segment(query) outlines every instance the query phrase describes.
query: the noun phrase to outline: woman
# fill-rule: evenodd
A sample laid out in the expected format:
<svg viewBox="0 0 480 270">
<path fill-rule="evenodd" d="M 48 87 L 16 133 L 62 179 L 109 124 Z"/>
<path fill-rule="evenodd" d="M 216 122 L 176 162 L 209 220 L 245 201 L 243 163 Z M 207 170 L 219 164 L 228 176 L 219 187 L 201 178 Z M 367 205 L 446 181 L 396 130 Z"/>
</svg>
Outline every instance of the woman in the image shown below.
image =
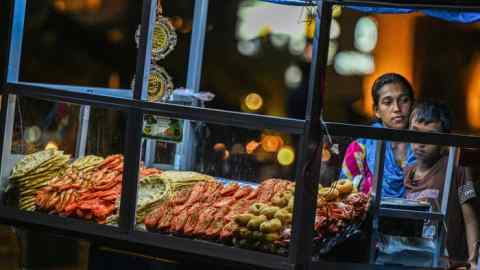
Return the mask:
<svg viewBox="0 0 480 270">
<path fill-rule="evenodd" d="M 372 95 L 374 103 L 374 111 L 377 118 L 372 127 L 399 129 L 404 129 L 408 128 L 409 118 L 414 102 L 414 94 L 411 84 L 403 76 L 393 73 L 389 73 L 381 76 L 376 80 L 372 88 Z M 375 163 L 376 145 L 376 140 L 368 139 L 357 139 L 348 146 L 342 166 L 341 178 L 348 178 L 352 179 L 358 175 L 362 176 L 363 180 L 359 190 L 366 193 L 370 192 Z M 384 164 L 384 169 L 382 195 L 385 197 L 395 197 L 399 198 L 404 196 L 405 190 L 403 184 L 403 168 L 408 165 L 416 161 L 409 143 L 386 142 L 386 150 Z"/>
</svg>

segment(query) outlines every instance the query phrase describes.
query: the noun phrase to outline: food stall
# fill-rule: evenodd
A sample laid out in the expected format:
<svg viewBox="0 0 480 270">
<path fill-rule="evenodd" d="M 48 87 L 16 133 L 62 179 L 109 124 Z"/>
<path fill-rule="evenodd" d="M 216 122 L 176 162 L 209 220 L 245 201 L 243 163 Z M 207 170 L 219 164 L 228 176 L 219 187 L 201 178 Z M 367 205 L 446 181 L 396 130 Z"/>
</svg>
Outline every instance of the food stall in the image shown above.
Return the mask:
<svg viewBox="0 0 480 270">
<path fill-rule="evenodd" d="M 441 268 L 445 231 L 442 222 L 447 214 L 447 204 L 453 171 L 460 147 L 479 148 L 480 139 L 474 136 L 387 129 L 323 121 L 321 112 L 326 89 L 325 82 L 331 18 L 333 4 L 377 13 L 374 7 L 412 9 L 451 10 L 452 14 L 468 10 L 472 21 L 478 20 L 474 11 L 480 10 L 480 5 L 466 1 L 361 1 L 330 1 L 270 0 L 274 4 L 303 5 L 316 7 L 316 24 L 307 99 L 305 116 L 301 119 L 277 117 L 254 113 L 261 100 L 254 95 L 247 97 L 252 110 L 248 113 L 208 108 L 204 105 L 214 97 L 200 88 L 209 1 L 195 1 L 185 89 L 175 89 L 168 73 L 160 64 L 176 47 L 177 37 L 167 13 L 156 0 L 143 1 L 142 18 L 136 38 L 138 52 L 132 90 L 25 82 L 19 78 L 27 0 L 15 0 L 13 4 L 7 76 L 2 88 L 1 125 L 1 190 L 0 219 L 4 223 L 27 228 L 32 231 L 47 231 L 92 241 L 96 245 L 174 260 L 206 260 L 221 263 L 260 268 L 279 269 L 336 268 L 340 264 L 342 269 L 375 268 L 380 218 L 390 217 L 408 220 L 440 220 L 431 265 L 422 269 Z M 385 145 L 389 141 L 437 144 L 451 147 L 441 209 L 437 212 L 413 207 L 397 208 L 395 203 L 383 202 L 381 194 Z M 75 151 L 70 153 L 51 145 L 42 150 L 27 154 L 13 154 L 12 147 L 14 130 L 19 96 L 78 106 L 79 112 Z M 324 137 L 352 137 L 378 140 L 374 190 L 369 195 L 358 192 L 354 182 L 333 180 L 319 189 Z M 90 113 L 95 108 L 118 111 L 125 116 L 125 129 L 116 131 L 124 135 L 122 152 L 105 154 L 86 149 L 90 137 Z M 368 244 L 369 258 L 362 262 L 325 261 L 324 256 L 341 243 L 358 240 L 359 234 Z M 236 150 L 222 143 L 205 144 L 205 128 L 212 130 L 228 130 L 236 134 L 245 134 Z M 157 141 L 177 144 L 170 162 L 156 162 Z M 222 173 L 223 162 L 233 156 L 241 163 L 236 174 L 226 175 Z M 265 169 L 257 162 L 267 156 L 290 170 Z"/>
</svg>

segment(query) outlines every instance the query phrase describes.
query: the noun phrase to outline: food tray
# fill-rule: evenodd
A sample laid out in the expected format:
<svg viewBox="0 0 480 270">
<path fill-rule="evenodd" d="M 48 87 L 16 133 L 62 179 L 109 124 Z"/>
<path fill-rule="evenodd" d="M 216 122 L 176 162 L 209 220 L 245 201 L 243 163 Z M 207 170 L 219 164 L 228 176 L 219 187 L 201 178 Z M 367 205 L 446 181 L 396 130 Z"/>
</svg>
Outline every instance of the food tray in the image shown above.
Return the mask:
<svg viewBox="0 0 480 270">
<path fill-rule="evenodd" d="M 383 198 L 380 204 L 381 208 L 396 209 L 408 210 L 421 211 L 429 211 L 431 208 L 431 204 L 427 202 L 423 202 L 419 201 L 405 199 L 399 198 L 395 198 L 385 197 L 387 198 Z"/>
</svg>

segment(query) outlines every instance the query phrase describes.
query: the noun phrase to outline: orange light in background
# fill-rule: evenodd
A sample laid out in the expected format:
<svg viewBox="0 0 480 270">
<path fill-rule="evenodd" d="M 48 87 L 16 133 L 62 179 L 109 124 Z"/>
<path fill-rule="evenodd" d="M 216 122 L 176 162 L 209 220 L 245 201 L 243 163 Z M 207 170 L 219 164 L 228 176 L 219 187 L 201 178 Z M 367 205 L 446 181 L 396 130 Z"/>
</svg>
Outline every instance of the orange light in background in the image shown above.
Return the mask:
<svg viewBox="0 0 480 270">
<path fill-rule="evenodd" d="M 244 103 L 248 110 L 252 111 L 256 111 L 262 108 L 263 104 L 263 99 L 259 94 L 255 93 L 249 93 L 245 98 Z"/>
<path fill-rule="evenodd" d="M 285 146 L 280 149 L 277 154 L 277 160 L 281 166 L 288 166 L 293 164 L 295 160 L 295 153 L 294 149 L 290 146 Z"/>
<path fill-rule="evenodd" d="M 322 162 L 327 162 L 331 159 L 331 155 L 330 150 L 329 150 L 327 145 L 325 144 L 322 149 Z"/>
<path fill-rule="evenodd" d="M 217 151 L 224 151 L 226 148 L 225 144 L 221 143 L 216 143 L 213 147 L 214 150 Z"/>
<path fill-rule="evenodd" d="M 112 42 L 117 43 L 124 39 L 124 34 L 118 29 L 113 29 L 109 31 L 108 31 L 107 35 L 108 39 Z"/>
<path fill-rule="evenodd" d="M 170 19 L 170 20 L 172 24 L 172 26 L 176 29 L 181 29 L 183 27 L 184 23 L 183 19 L 180 17 L 176 16 Z"/>
<path fill-rule="evenodd" d="M 54 8 L 59 11 L 62 12 L 74 12 L 95 11 L 99 11 L 102 6 L 102 0 L 55 0 L 53 3 Z"/>
<path fill-rule="evenodd" d="M 190 20 L 186 20 L 188 21 L 183 21 L 182 26 L 180 29 L 178 29 L 180 32 L 185 34 L 193 32 L 192 31 L 192 21 Z"/>
<path fill-rule="evenodd" d="M 53 4 L 55 9 L 61 12 L 64 12 L 65 11 L 67 7 L 66 8 L 66 4 L 64 0 L 55 0 Z"/>
<path fill-rule="evenodd" d="M 279 151 L 280 148 L 283 147 L 284 143 L 283 139 L 279 136 L 271 135 L 264 135 L 262 138 L 261 143 L 262 149 L 266 152 L 271 153 Z"/>
<path fill-rule="evenodd" d="M 230 152 L 226 149 L 226 145 L 222 143 L 216 143 L 213 147 L 214 151 L 219 152 L 223 152 L 222 160 L 227 160 L 230 156 Z"/>
<path fill-rule="evenodd" d="M 117 89 L 120 88 L 120 77 L 119 73 L 115 72 L 114 72 L 111 74 L 110 75 L 108 84 L 109 88 L 113 88 Z"/>
<path fill-rule="evenodd" d="M 374 52 L 376 67 L 374 73 L 364 78 L 363 83 L 363 95 L 361 105 L 363 112 L 369 116 L 373 116 L 373 100 L 371 94 L 371 88 L 375 80 L 383 74 L 393 72 L 401 74 L 414 84 L 414 89 L 416 90 L 415 85 L 419 82 L 413 82 L 414 38 L 415 31 L 414 24 L 418 14 L 395 15 L 384 15 L 376 16 L 379 31 L 377 47 Z M 402 16 L 401 20 L 397 16 Z"/>
<path fill-rule="evenodd" d="M 246 148 L 247 155 L 248 154 L 253 154 L 255 151 L 260 145 L 260 143 L 259 143 L 254 140 L 251 141 L 247 144 L 245 148 Z"/>
<path fill-rule="evenodd" d="M 85 5 L 87 9 L 94 10 L 99 10 L 101 8 L 102 2 L 101 0 L 86 0 L 86 1 Z"/>
<path fill-rule="evenodd" d="M 474 58 L 473 64 L 469 76 L 466 80 L 468 82 L 467 86 L 466 99 L 466 104 L 468 123 L 472 128 L 476 129 L 480 129 L 480 54 L 476 54 Z"/>
</svg>

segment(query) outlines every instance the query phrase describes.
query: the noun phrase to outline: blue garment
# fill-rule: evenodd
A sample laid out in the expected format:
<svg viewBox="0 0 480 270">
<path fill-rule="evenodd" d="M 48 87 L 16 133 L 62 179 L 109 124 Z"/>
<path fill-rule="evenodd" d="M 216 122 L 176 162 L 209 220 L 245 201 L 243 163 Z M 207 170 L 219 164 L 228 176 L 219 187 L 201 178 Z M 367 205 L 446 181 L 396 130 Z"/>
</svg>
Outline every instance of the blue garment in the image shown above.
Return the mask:
<svg viewBox="0 0 480 270">
<path fill-rule="evenodd" d="M 402 198 L 405 194 L 405 190 L 403 182 L 404 178 L 404 173 L 402 168 L 397 164 L 392 146 L 392 142 L 385 142 L 385 147 L 384 170 L 383 174 L 382 197 L 389 197 Z M 356 141 L 365 146 L 366 160 L 369 169 L 374 175 L 375 169 L 375 161 L 377 140 L 361 138 Z M 409 145 L 408 143 L 407 150 L 406 167 L 414 163 L 415 163 L 415 157 L 410 143 Z M 381 123 L 376 122 L 371 126 L 379 128 L 384 128 Z M 342 171 L 341 178 L 346 178 Z"/>
<path fill-rule="evenodd" d="M 345 6 L 348 8 L 363 12 L 370 13 L 398 14 L 416 12 L 421 12 L 426 15 L 452 22 L 468 23 L 472 23 L 480 21 L 480 13 L 476 12 L 464 12 L 448 10 L 432 9 L 424 9 L 402 8 L 375 6 L 374 7 L 368 6 Z M 316 5 L 317 0 L 262 0 L 268 2 L 279 4 L 299 6 L 311 6 Z"/>
</svg>

